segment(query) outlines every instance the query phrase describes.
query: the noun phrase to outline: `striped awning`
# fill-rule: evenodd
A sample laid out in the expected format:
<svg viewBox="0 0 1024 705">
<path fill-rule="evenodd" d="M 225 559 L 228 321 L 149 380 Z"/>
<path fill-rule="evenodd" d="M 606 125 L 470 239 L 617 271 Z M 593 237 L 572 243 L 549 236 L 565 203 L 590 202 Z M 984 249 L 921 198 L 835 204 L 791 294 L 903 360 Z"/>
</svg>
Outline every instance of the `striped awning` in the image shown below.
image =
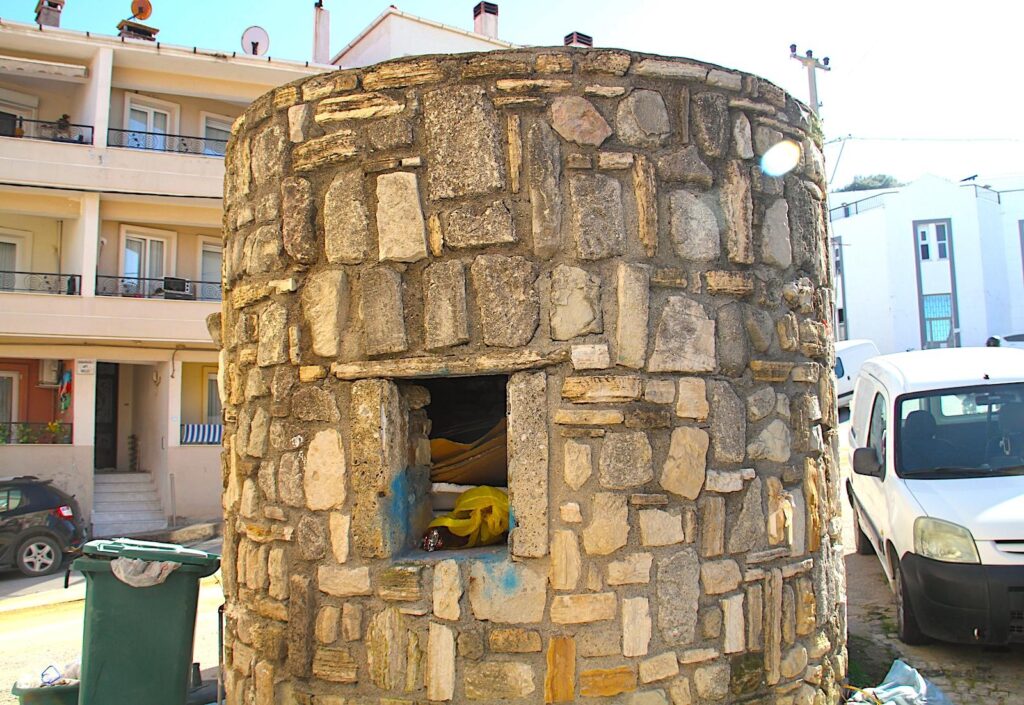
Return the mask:
<svg viewBox="0 0 1024 705">
<path fill-rule="evenodd" d="M 181 445 L 220 445 L 222 440 L 223 428 L 222 424 L 181 424 Z"/>
</svg>

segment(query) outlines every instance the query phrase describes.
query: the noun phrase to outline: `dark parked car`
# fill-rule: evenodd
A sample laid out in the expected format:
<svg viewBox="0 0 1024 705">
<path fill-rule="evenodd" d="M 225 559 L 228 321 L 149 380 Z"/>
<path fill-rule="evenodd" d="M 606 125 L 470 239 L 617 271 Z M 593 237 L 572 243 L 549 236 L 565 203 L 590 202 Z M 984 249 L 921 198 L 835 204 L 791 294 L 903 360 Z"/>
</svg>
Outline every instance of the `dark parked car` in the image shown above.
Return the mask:
<svg viewBox="0 0 1024 705">
<path fill-rule="evenodd" d="M 50 480 L 41 480 L 33 476 L 0 477 L 0 568 L 15 567 L 27 576 L 41 576 L 57 572 L 61 567 L 65 553 L 76 553 L 86 539 L 86 532 L 78 504 L 74 497 L 52 486 Z"/>
</svg>

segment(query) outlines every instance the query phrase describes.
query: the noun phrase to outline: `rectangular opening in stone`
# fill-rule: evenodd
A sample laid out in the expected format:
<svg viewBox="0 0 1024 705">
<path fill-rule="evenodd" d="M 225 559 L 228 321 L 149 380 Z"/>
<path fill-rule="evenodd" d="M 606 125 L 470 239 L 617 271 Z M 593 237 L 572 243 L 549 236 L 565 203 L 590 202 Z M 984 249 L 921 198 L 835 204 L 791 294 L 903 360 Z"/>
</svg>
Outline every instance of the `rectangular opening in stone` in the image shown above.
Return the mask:
<svg viewBox="0 0 1024 705">
<path fill-rule="evenodd" d="M 430 491 L 428 496 L 433 517 L 441 517 L 454 511 L 460 496 L 473 488 L 486 487 L 498 489 L 507 496 L 508 480 L 507 435 L 507 375 L 460 377 L 417 380 L 416 384 L 429 390 L 430 402 L 423 408 L 429 421 L 427 434 L 430 444 Z M 449 542 L 446 548 L 459 543 L 461 538 L 446 535 Z M 505 535 L 499 543 L 508 541 Z"/>
</svg>

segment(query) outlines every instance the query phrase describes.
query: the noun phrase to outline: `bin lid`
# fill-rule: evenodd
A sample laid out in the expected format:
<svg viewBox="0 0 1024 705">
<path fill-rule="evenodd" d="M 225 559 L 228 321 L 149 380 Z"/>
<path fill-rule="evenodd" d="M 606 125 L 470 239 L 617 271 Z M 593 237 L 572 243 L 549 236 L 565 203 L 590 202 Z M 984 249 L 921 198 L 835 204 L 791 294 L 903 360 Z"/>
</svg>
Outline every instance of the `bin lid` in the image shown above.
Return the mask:
<svg viewBox="0 0 1024 705">
<path fill-rule="evenodd" d="M 116 558 L 121 557 L 151 561 L 172 561 L 184 564 L 202 566 L 219 566 L 220 556 L 200 550 L 184 547 L 179 545 L 122 538 L 116 539 L 103 539 L 90 541 L 83 546 L 83 553 L 87 556 Z"/>
</svg>

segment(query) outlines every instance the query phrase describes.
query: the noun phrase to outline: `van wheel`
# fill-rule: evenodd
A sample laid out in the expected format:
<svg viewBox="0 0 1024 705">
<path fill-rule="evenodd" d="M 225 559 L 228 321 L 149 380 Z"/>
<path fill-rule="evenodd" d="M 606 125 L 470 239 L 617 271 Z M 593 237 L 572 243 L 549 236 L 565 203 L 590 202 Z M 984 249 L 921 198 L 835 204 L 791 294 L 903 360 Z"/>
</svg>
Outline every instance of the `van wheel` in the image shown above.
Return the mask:
<svg viewBox="0 0 1024 705">
<path fill-rule="evenodd" d="M 853 528 L 855 536 L 855 545 L 857 554 L 862 555 L 870 555 L 874 554 L 874 548 L 866 534 L 861 527 L 859 516 L 856 508 L 854 506 L 853 511 Z"/>
<path fill-rule="evenodd" d="M 893 584 L 896 601 L 898 637 L 903 643 L 910 645 L 920 645 L 928 643 L 929 639 L 924 635 L 919 626 L 909 598 L 909 593 L 897 560 L 893 558 Z"/>
</svg>

